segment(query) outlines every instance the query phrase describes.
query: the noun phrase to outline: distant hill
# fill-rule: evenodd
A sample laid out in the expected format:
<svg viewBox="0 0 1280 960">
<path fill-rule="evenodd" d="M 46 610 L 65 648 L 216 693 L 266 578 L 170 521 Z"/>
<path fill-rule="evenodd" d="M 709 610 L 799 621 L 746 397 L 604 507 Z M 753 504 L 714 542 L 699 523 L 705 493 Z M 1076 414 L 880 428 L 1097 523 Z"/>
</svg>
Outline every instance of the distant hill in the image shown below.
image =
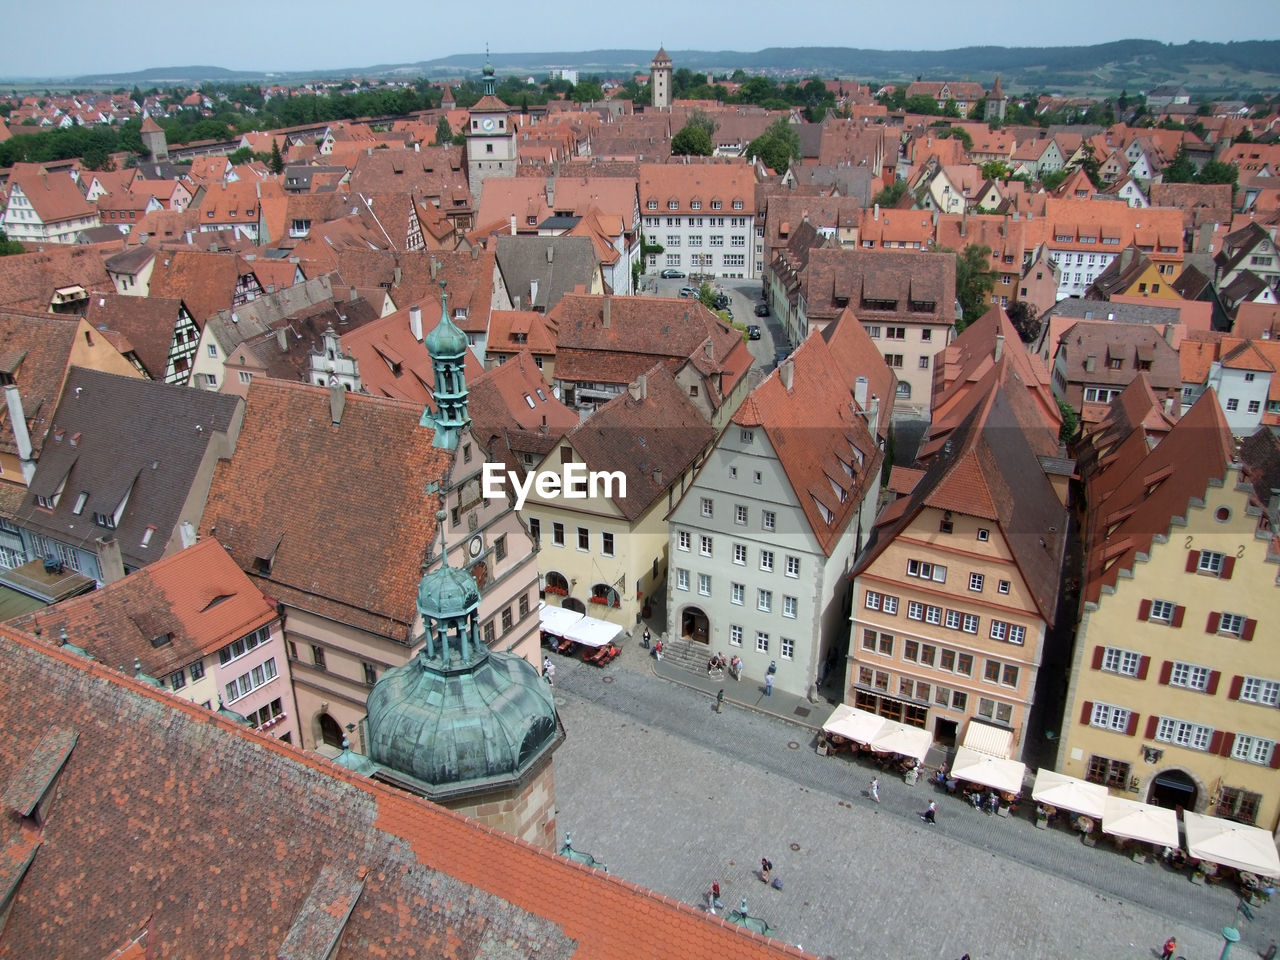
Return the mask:
<svg viewBox="0 0 1280 960">
<path fill-rule="evenodd" d="M 1066 92 L 1144 90 L 1165 83 L 1179 84 L 1194 92 L 1220 95 L 1280 89 L 1280 39 L 1223 43 L 1191 42 L 1179 45 L 1133 39 L 1090 46 L 1022 48 L 988 46 L 936 51 L 889 51 L 831 47 L 768 48 L 757 52 L 669 50 L 675 67 L 720 74 L 739 69 L 782 76 L 839 76 L 886 82 L 914 79 L 970 79 L 988 83 L 999 72 L 1007 90 Z M 260 73 L 203 66 L 155 68 L 136 72 L 78 77 L 64 83 L 75 86 L 194 85 L 203 82 L 289 82 L 340 77 L 450 77 L 479 72 L 486 56 L 477 52 L 406 64 L 384 64 L 344 70 Z M 605 50 L 502 54 L 492 57 L 498 73 L 540 75 L 557 67 L 615 76 L 647 71 L 654 50 Z"/>
</svg>

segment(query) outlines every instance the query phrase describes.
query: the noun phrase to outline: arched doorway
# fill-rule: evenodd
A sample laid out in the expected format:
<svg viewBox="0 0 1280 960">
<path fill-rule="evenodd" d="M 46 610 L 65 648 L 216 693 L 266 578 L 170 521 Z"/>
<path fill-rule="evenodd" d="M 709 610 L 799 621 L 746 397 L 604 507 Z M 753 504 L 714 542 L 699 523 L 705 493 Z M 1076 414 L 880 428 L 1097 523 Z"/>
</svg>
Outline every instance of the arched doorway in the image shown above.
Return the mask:
<svg viewBox="0 0 1280 960">
<path fill-rule="evenodd" d="M 691 606 L 684 609 L 681 616 L 681 637 L 687 639 L 703 643 L 709 643 L 709 621 L 707 616 L 700 608 Z"/>
<path fill-rule="evenodd" d="M 1190 775 L 1179 769 L 1174 768 L 1162 772 L 1152 779 L 1147 802 L 1162 807 L 1195 811 L 1198 794 L 1197 785 Z"/>
<path fill-rule="evenodd" d="M 584 614 L 586 613 L 586 606 L 583 601 L 577 598 L 567 597 L 562 600 L 560 605 L 564 609 Z"/>
<path fill-rule="evenodd" d="M 327 745 L 338 748 L 342 748 L 343 732 L 341 727 L 335 719 L 327 713 L 323 713 L 319 718 L 319 722 L 322 740 Z"/>
</svg>

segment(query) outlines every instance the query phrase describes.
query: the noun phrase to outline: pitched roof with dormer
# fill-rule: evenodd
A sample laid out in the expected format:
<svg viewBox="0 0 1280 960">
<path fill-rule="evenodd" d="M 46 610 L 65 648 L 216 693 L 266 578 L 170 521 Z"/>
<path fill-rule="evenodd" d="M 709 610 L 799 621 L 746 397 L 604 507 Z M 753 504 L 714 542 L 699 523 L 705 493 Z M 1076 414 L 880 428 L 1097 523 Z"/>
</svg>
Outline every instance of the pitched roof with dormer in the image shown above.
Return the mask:
<svg viewBox="0 0 1280 960">
<path fill-rule="evenodd" d="M 819 248 L 810 253 L 804 284 L 808 315 L 811 321 L 833 320 L 847 306 L 851 306 L 865 323 L 886 317 L 909 319 L 915 322 L 951 324 L 955 321 L 955 280 L 956 258 L 953 254 Z M 892 309 L 883 305 L 893 303 Z"/>
<path fill-rule="evenodd" d="M 511 311 L 495 311 L 491 313 L 488 338 L 486 344 L 486 354 L 491 355 L 497 354 L 514 355 L 526 350 L 535 355 L 546 356 L 555 354 L 557 331 L 554 316 L 530 310 L 515 310 Z"/>
<path fill-rule="evenodd" d="M 10 193 L 16 187 L 21 189 L 40 221 L 46 225 L 84 218 L 96 217 L 96 206 L 86 200 L 77 182 L 65 172 L 49 172 L 42 164 L 28 163 L 16 163 L 10 168 L 8 176 Z"/>
<path fill-rule="evenodd" d="M 580 419 L 577 413 L 561 402 L 544 379 L 527 349 L 468 382 L 472 434 L 490 455 L 499 457 L 512 469 L 527 470 L 526 455 L 536 461 L 553 449 L 564 434 L 578 425 Z"/>
<path fill-rule="evenodd" d="M 674 164 L 641 164 L 638 187 L 641 210 L 656 209 L 665 215 L 699 213 L 732 216 L 751 216 L 753 212 L 755 175 L 754 168 L 745 163 L 700 163 Z"/>
</svg>

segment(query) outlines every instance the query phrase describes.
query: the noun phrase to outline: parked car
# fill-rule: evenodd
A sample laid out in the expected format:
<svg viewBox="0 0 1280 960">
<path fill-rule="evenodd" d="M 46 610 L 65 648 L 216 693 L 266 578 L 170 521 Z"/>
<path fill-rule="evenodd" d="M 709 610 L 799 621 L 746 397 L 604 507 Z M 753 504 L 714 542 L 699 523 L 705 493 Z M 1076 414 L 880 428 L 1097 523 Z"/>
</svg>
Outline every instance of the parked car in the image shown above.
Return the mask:
<svg viewBox="0 0 1280 960">
<path fill-rule="evenodd" d="M 728 296 L 723 293 L 719 293 L 714 300 L 714 308 L 719 310 L 728 308 L 730 302 Z"/>
<path fill-rule="evenodd" d="M 680 297 L 689 298 L 696 298 L 698 295 L 698 291 L 696 288 L 688 286 L 684 286 L 680 288 L 679 295 Z"/>
<path fill-rule="evenodd" d="M 687 275 L 678 269 L 668 268 L 662 270 L 660 274 L 661 278 L 666 279 L 684 279 Z"/>
<path fill-rule="evenodd" d="M 770 315 L 770 310 L 768 304 L 762 301 L 761 303 L 757 304 L 754 311 L 755 315 L 759 317 L 766 317 Z"/>
<path fill-rule="evenodd" d="M 760 340 L 762 335 L 761 329 L 758 325 L 752 324 L 747 327 L 748 340 Z"/>
</svg>

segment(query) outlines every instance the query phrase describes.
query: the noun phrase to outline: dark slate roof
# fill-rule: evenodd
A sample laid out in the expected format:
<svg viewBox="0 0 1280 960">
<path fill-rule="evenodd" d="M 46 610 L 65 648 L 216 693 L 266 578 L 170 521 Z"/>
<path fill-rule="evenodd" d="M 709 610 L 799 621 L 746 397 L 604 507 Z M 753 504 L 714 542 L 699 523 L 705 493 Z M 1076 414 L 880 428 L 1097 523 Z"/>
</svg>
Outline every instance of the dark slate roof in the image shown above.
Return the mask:
<svg viewBox="0 0 1280 960">
<path fill-rule="evenodd" d="M 78 327 L 74 319 L 47 314 L 25 314 L 14 312 L 0 312 L 0 372 L 12 376 L 19 390 L 34 454 L 38 460 L 68 366 Z M 16 456 L 16 445 L 7 404 L 0 406 L 0 452 Z"/>
<path fill-rule="evenodd" d="M 185 512 L 201 470 L 211 457 L 226 453 L 234 439 L 242 404 L 238 397 L 72 367 L 30 486 L 16 519 L 25 528 L 92 551 L 98 537 L 115 536 L 127 569 L 141 567 L 162 557 Z M 114 530 L 95 525 L 94 514 L 112 516 L 127 496 L 127 503 Z M 36 507 L 35 496 L 52 496 L 61 488 L 61 497 L 52 511 Z M 74 512 L 81 493 L 89 494 L 80 514 Z M 144 548 L 141 544 L 148 527 L 156 529 Z"/>
<path fill-rule="evenodd" d="M 521 309 L 535 309 L 550 313 L 563 296 L 579 286 L 589 289 L 593 273 L 598 270 L 599 262 L 590 237 L 558 237 L 510 236 L 497 237 L 496 254 L 497 264 L 507 290 L 512 297 L 521 296 Z M 535 278 L 538 282 L 538 295 L 531 303 L 528 296 L 531 284 Z"/>
<path fill-rule="evenodd" d="M 1105 301 L 1098 301 L 1069 298 L 1058 302 L 1044 313 L 1044 329 L 1048 329 L 1048 317 L 1056 316 L 1096 320 L 1111 320 L 1132 323 L 1159 324 L 1180 323 L 1180 312 L 1178 307 Z"/>
</svg>

